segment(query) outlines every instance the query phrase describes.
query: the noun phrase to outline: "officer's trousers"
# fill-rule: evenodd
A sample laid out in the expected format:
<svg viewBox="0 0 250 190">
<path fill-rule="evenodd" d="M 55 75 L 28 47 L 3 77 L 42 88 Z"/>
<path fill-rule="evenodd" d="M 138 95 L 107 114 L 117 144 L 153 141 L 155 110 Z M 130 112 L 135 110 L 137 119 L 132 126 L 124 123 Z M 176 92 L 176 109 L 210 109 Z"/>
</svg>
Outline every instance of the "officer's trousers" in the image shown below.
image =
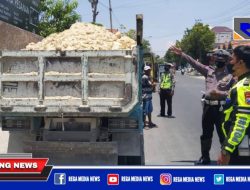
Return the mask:
<svg viewBox="0 0 250 190">
<path fill-rule="evenodd" d="M 209 153 L 211 146 L 214 128 L 214 124 L 216 127 L 216 128 L 220 143 L 222 144 L 224 140 L 224 137 L 221 125 L 222 123 L 223 116 L 223 112 L 219 111 L 219 110 L 221 106 L 219 105 L 212 105 L 204 104 L 203 110 L 202 121 L 202 134 L 200 138 L 201 140 L 201 144 L 202 156 L 207 158 L 209 157 Z"/>
<path fill-rule="evenodd" d="M 161 89 L 160 92 L 160 103 L 161 109 L 160 114 L 161 116 L 165 116 L 165 101 L 167 101 L 168 110 L 167 113 L 168 116 L 172 116 L 172 100 L 171 89 Z"/>
</svg>

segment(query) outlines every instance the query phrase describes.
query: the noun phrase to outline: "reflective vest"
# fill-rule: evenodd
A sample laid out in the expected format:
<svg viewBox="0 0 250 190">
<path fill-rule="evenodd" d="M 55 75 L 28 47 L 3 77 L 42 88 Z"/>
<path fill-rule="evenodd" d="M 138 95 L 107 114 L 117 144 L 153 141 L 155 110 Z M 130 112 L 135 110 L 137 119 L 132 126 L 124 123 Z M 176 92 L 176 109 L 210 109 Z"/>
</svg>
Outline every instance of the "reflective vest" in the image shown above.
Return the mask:
<svg viewBox="0 0 250 190">
<path fill-rule="evenodd" d="M 245 135 L 248 131 L 249 134 L 249 129 L 248 129 L 250 121 L 250 77 L 248 78 L 246 77 L 241 80 L 234 86 L 232 88 L 226 100 L 226 104 L 224 108 L 224 117 L 225 115 L 224 121 L 222 125 L 222 129 L 225 137 L 225 142 L 224 140 L 223 148 L 227 151 L 231 153 L 235 152 L 234 151 L 242 141 L 244 139 Z"/>
<path fill-rule="evenodd" d="M 164 73 L 163 74 L 160 87 L 162 89 L 171 89 L 172 87 L 172 82 L 171 75 L 169 72 L 168 74 Z"/>
</svg>

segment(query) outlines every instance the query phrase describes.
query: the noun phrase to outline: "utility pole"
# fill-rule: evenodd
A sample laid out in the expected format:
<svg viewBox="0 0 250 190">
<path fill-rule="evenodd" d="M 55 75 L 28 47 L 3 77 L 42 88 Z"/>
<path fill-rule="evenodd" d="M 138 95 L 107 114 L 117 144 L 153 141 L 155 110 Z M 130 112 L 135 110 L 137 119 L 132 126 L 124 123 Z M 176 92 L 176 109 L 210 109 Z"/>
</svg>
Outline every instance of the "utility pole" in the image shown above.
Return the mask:
<svg viewBox="0 0 250 190">
<path fill-rule="evenodd" d="M 112 29 L 113 31 L 112 22 L 112 11 L 111 4 L 111 0 L 109 0 L 109 5 L 110 19 L 110 26 L 111 32 L 113 32 Z"/>
<path fill-rule="evenodd" d="M 95 23 L 96 23 L 96 18 L 99 12 L 97 10 L 98 0 L 89 0 L 89 1 L 91 4 L 93 16 L 93 18 L 92 22 Z"/>
</svg>

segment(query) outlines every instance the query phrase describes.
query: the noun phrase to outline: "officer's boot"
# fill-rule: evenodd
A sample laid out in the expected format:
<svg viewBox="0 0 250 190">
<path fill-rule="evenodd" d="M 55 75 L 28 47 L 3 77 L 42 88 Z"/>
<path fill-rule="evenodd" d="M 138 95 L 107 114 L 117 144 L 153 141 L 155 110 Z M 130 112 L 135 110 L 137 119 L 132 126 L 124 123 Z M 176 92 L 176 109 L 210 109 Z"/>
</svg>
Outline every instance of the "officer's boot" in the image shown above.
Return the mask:
<svg viewBox="0 0 250 190">
<path fill-rule="evenodd" d="M 201 152 L 202 156 L 201 157 L 196 163 L 196 165 L 209 165 L 211 161 L 210 160 L 209 152 L 211 148 L 212 140 L 213 139 L 208 139 L 202 140 L 201 138 Z"/>
</svg>

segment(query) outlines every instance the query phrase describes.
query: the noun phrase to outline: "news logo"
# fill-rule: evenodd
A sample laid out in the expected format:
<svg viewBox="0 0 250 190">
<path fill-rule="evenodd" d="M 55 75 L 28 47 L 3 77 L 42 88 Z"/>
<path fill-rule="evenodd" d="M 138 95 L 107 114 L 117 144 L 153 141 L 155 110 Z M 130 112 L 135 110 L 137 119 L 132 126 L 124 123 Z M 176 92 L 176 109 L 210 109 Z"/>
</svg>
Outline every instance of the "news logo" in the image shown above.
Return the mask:
<svg viewBox="0 0 250 190">
<path fill-rule="evenodd" d="M 172 175 L 169 173 L 164 173 L 160 174 L 160 184 L 163 185 L 171 185 L 172 183 Z"/>
<path fill-rule="evenodd" d="M 107 184 L 110 185 L 119 185 L 119 174 L 108 174 L 107 177 Z"/>
<path fill-rule="evenodd" d="M 233 38 L 235 40 L 250 40 L 250 31 L 249 33 L 250 25 L 250 18 L 242 17 L 238 17 L 240 18 L 234 18 L 234 25 L 233 23 L 234 27 Z"/>
<path fill-rule="evenodd" d="M 57 185 L 65 185 L 66 183 L 66 174 L 64 173 L 55 173 L 54 176 L 54 184 Z"/>
<path fill-rule="evenodd" d="M 224 174 L 214 174 L 214 185 L 224 185 Z"/>
</svg>

